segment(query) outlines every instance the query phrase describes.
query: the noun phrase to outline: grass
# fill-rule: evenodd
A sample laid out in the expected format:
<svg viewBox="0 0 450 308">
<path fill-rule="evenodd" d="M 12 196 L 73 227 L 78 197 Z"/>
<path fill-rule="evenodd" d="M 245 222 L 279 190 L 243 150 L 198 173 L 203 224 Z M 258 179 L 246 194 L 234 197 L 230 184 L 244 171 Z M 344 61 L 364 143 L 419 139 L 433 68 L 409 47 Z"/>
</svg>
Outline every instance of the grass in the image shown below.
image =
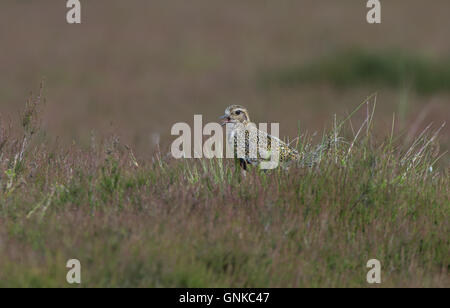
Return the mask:
<svg viewBox="0 0 450 308">
<path fill-rule="evenodd" d="M 366 85 L 378 87 L 383 86 L 398 88 L 410 87 L 420 94 L 427 94 L 450 91 L 450 60 L 437 61 L 422 55 L 397 50 L 369 51 L 362 49 L 353 49 L 336 53 L 327 57 L 300 67 L 294 67 L 265 72 L 261 80 L 264 85 L 294 86 L 305 83 L 329 83 L 339 88 Z"/>
<path fill-rule="evenodd" d="M 152 159 L 136 159 L 131 149 L 112 137 L 85 150 L 75 145 L 68 148 L 53 146 L 44 138 L 39 123 L 39 108 L 42 100 L 40 95 L 28 102 L 24 116 L 22 135 L 15 136 L 4 124 L 0 133 L 0 287 L 67 287 L 65 265 L 68 259 L 79 258 L 82 268 L 82 287 L 366 287 L 367 260 L 374 258 L 380 260 L 382 267 L 382 287 L 449 287 L 449 233 L 450 187 L 448 166 L 437 168 L 436 163 L 442 155 L 438 152 L 437 130 L 427 129 L 406 147 L 392 134 L 381 140 L 373 136 L 374 106 L 365 101 L 355 112 L 367 112 L 367 118 L 359 128 L 355 129 L 350 117 L 341 121 L 336 120 L 319 145 L 313 143 L 311 136 L 300 134 L 296 147 L 302 152 L 310 168 L 300 165 L 265 173 L 253 169 L 244 177 L 231 160 L 174 160 L 158 151 Z"/>
</svg>

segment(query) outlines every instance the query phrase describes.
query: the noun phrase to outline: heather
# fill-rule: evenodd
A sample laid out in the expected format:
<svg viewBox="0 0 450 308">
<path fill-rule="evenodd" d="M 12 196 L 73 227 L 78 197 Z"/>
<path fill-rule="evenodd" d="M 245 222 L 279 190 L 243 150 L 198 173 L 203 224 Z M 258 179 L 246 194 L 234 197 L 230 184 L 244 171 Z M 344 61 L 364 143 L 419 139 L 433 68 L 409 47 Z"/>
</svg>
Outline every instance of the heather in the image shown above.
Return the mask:
<svg viewBox="0 0 450 308">
<path fill-rule="evenodd" d="M 3 118 L 0 139 L 0 287 L 67 287 L 65 265 L 68 259 L 77 258 L 82 264 L 82 287 L 366 287 L 367 260 L 374 258 L 380 260 L 382 267 L 382 287 L 449 287 L 449 181 L 448 156 L 439 149 L 440 125 L 430 125 L 407 143 L 402 135 L 395 135 L 395 116 L 390 134 L 378 136 L 372 133 L 376 124 L 376 95 L 372 95 L 346 116 L 336 115 L 320 138 L 299 128 L 298 137 L 290 143 L 302 153 L 304 163 L 265 172 L 253 168 L 245 174 L 231 159 L 173 159 L 165 147 L 158 148 L 148 160 L 135 155 L 132 146 L 122 143 L 116 135 L 98 139 L 93 138 L 88 148 L 75 143 L 65 146 L 46 136 L 40 114 L 45 107 L 42 89 L 40 94 L 31 96 L 21 114 L 19 131 L 13 131 Z M 366 115 L 361 123 L 351 121 L 356 114 Z"/>
</svg>

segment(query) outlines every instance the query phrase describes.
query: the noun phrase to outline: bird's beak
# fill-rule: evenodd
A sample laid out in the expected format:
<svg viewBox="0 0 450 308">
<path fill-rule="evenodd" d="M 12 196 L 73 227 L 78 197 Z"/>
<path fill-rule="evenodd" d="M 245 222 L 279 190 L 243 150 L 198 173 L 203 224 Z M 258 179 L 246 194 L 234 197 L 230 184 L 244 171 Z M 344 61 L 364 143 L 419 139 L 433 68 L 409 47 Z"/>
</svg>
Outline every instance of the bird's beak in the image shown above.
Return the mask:
<svg viewBox="0 0 450 308">
<path fill-rule="evenodd" d="M 219 119 L 224 120 L 221 124 L 221 126 L 227 125 L 225 124 L 228 123 L 230 119 L 228 115 L 224 115 L 220 117 L 219 118 Z"/>
</svg>

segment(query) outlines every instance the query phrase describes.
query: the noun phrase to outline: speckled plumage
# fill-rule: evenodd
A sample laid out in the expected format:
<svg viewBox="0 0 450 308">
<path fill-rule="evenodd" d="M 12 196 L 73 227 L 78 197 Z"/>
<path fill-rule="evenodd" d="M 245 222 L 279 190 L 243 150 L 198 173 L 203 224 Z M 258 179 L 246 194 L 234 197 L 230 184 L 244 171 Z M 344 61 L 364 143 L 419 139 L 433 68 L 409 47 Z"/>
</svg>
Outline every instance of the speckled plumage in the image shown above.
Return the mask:
<svg viewBox="0 0 450 308">
<path fill-rule="evenodd" d="M 223 125 L 227 124 L 227 140 L 229 144 L 233 146 L 234 157 L 240 159 L 241 166 L 246 169 L 246 164 L 257 165 L 262 161 L 267 161 L 275 153 L 274 146 L 276 145 L 279 151 L 279 162 L 283 164 L 293 161 L 297 161 L 300 160 L 300 154 L 295 150 L 291 148 L 285 143 L 279 139 L 266 133 L 265 131 L 258 130 L 254 124 L 250 122 L 250 118 L 247 109 L 238 105 L 231 105 L 225 111 L 225 115 L 221 117 L 224 121 Z M 241 152 L 238 151 L 240 139 L 245 143 L 245 152 L 244 149 L 244 145 L 242 143 Z M 251 144 L 255 147 L 252 152 Z"/>
</svg>

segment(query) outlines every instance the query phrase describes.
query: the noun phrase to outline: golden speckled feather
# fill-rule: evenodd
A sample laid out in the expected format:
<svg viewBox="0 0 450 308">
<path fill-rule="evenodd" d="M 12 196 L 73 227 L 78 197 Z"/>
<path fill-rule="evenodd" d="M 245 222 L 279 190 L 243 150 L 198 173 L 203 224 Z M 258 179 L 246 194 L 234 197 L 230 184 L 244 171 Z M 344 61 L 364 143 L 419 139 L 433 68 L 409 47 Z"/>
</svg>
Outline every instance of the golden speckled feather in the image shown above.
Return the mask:
<svg viewBox="0 0 450 308">
<path fill-rule="evenodd" d="M 250 118 L 247 109 L 238 105 L 231 105 L 225 111 L 225 115 L 220 118 L 224 120 L 223 125 L 228 125 L 227 134 L 227 140 L 229 144 L 233 146 L 234 156 L 241 159 L 241 166 L 246 170 L 246 164 L 258 165 L 261 161 L 270 159 L 270 156 L 275 152 L 273 147 L 276 145 L 279 152 L 279 162 L 283 163 L 300 160 L 300 155 L 296 150 L 291 148 L 285 143 L 279 139 L 266 133 L 265 131 L 258 130 L 254 124 L 250 122 Z M 255 146 L 256 152 L 251 152 L 252 150 L 251 145 Z M 239 147 L 239 141 L 246 142 Z M 242 153 L 238 153 L 238 149 L 242 149 Z"/>
</svg>

